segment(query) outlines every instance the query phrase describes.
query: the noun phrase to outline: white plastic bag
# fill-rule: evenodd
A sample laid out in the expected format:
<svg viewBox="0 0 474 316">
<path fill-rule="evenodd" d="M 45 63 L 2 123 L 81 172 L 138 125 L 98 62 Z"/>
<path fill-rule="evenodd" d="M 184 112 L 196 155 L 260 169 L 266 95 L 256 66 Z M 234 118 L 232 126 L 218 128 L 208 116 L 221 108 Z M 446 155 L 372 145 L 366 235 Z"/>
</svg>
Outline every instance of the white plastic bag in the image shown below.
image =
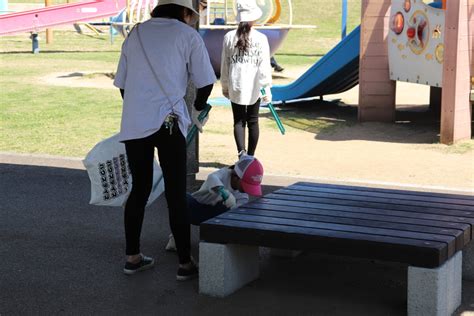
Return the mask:
<svg viewBox="0 0 474 316">
<path fill-rule="evenodd" d="M 84 159 L 83 163 L 87 170 L 91 183 L 91 195 L 90 204 L 105 206 L 124 206 L 130 193 L 132 185 L 132 179 L 126 155 L 125 145 L 118 141 L 118 134 L 115 135 L 100 142 L 94 146 Z M 161 169 L 155 157 L 153 168 L 153 182 L 152 191 L 149 197 L 147 205 L 149 205 L 159 197 L 164 190 L 164 183 Z"/>
</svg>

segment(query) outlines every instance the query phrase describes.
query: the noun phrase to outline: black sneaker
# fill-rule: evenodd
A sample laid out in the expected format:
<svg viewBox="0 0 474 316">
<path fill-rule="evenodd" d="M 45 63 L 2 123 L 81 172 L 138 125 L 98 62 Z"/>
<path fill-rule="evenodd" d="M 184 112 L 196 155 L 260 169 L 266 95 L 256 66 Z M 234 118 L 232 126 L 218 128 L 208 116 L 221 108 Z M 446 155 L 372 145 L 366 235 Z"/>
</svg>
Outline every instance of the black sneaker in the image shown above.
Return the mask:
<svg viewBox="0 0 474 316">
<path fill-rule="evenodd" d="M 185 268 L 179 267 L 178 271 L 177 272 L 176 279 L 179 281 L 184 281 L 192 279 L 198 277 L 198 267 L 194 262 L 193 260 L 192 260 L 189 268 Z"/>
<path fill-rule="evenodd" d="M 127 275 L 132 275 L 138 272 L 146 270 L 152 268 L 154 265 L 154 259 L 149 257 L 147 257 L 142 254 L 141 255 L 141 260 L 137 263 L 132 263 L 127 261 L 123 270 L 123 272 Z"/>
<path fill-rule="evenodd" d="M 281 72 L 285 69 L 279 65 L 276 65 L 274 68 L 275 71 L 277 72 Z"/>
</svg>

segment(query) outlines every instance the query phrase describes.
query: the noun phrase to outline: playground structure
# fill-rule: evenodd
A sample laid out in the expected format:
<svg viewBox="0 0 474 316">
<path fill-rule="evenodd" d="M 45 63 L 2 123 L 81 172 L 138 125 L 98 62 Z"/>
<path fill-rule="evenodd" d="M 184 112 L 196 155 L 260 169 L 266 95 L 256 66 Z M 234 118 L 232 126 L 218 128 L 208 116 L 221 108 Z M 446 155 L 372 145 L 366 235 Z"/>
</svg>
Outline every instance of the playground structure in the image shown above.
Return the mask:
<svg viewBox="0 0 474 316">
<path fill-rule="evenodd" d="M 359 121 L 382 121 L 391 122 L 395 120 L 395 108 L 396 80 L 430 85 L 432 93 L 430 103 L 435 108 L 438 97 L 441 109 L 441 143 L 448 144 L 471 137 L 471 123 L 472 111 L 470 101 L 471 78 L 474 74 L 474 62 L 472 56 L 474 49 L 474 0 L 446 1 L 436 1 L 429 5 L 417 0 L 392 0 L 392 2 L 379 0 L 362 1 L 362 15 L 361 24 L 299 78 L 289 85 L 277 86 L 272 87 L 273 100 L 282 102 L 343 92 L 359 84 Z"/>
<path fill-rule="evenodd" d="M 138 22 L 142 22 L 150 17 L 150 13 L 159 1 L 155 0 L 90 0 L 83 2 L 78 2 L 52 6 L 39 9 L 0 15 L 0 35 L 28 32 L 35 34 L 43 29 L 64 24 L 75 24 L 76 30 L 81 31 L 80 27 L 84 25 L 97 34 L 98 32 L 95 26 L 110 26 L 111 40 L 113 39 L 112 34 L 116 32 L 126 36 L 131 27 Z M 220 62 L 223 36 L 230 30 L 236 28 L 235 15 L 235 0 L 208 0 L 208 9 L 201 12 L 206 18 L 200 26 L 200 31 L 210 55 L 212 65 L 217 74 L 220 70 Z M 259 0 L 258 2 L 263 14 L 257 26 L 268 38 L 272 55 L 279 48 L 291 28 L 313 28 L 314 26 L 293 25 L 292 8 L 291 0 L 287 0 L 287 14 L 288 24 L 279 24 L 282 14 L 282 6 L 280 0 Z M 111 17 L 109 22 L 89 22 L 95 19 Z"/>
<path fill-rule="evenodd" d="M 98 35 L 99 31 L 96 26 L 110 26 L 111 41 L 113 41 L 113 35 L 119 33 L 125 37 L 133 24 L 149 19 L 151 10 L 156 6 L 158 0 L 92 0 L 49 6 L 43 8 L 0 15 L 0 35 L 4 35 L 25 32 L 31 32 L 33 41 L 39 31 L 55 26 L 67 24 L 73 24 L 77 31 L 82 33 L 81 26 L 85 26 Z M 109 22 L 90 22 L 102 18 L 109 18 Z"/>
<path fill-rule="evenodd" d="M 295 100 L 345 92 L 359 83 L 360 38 L 360 26 L 356 28 L 346 37 L 344 25 L 343 29 L 342 40 L 321 59 L 312 66 L 299 78 L 291 84 L 276 86 L 272 89 L 274 101 L 286 102 L 290 100 Z M 436 46 L 431 49 L 431 54 L 427 56 L 421 56 L 421 49 L 408 58 L 407 53 L 397 54 L 402 47 L 412 47 L 417 44 L 402 44 L 410 40 L 400 31 L 399 36 L 405 36 L 404 40 L 393 39 L 394 31 L 389 34 L 391 42 L 398 45 L 389 45 L 389 49 L 393 47 L 391 71 L 391 80 L 400 80 L 410 82 L 431 84 L 437 87 L 441 86 L 442 63 L 428 63 L 434 60 L 439 60 L 442 55 L 444 32 L 437 30 L 437 36 L 435 40 L 429 41 L 425 39 L 425 43 Z M 436 20 L 434 25 L 439 28 L 444 24 L 444 12 L 439 4 L 433 3 L 428 6 L 422 3 L 414 3 L 419 9 L 410 11 L 422 12 L 420 15 L 425 16 L 424 9 L 432 13 Z M 393 31 L 395 26 L 403 28 L 405 21 L 399 7 L 395 12 L 391 22 Z M 428 28 L 424 28 L 423 38 L 428 36 Z M 413 81 L 407 78 L 414 77 Z M 395 25 L 395 23 L 401 24 L 403 26 Z M 413 42 L 419 38 L 415 37 Z M 402 0 L 398 2 L 406 3 Z M 343 16 L 343 25 L 345 20 Z"/>
<path fill-rule="evenodd" d="M 1 15 L 2 12 L 12 12 L 10 11 L 0 11 L 0 35 L 15 34 L 15 33 L 28 32 L 35 34 L 44 29 L 55 26 L 67 24 L 74 24 L 75 30 L 82 34 L 81 26 L 85 26 L 97 35 L 102 32 L 96 26 L 110 26 L 111 43 L 113 40 L 113 35 L 120 34 L 125 37 L 132 26 L 149 18 L 152 10 L 157 4 L 158 0 L 94 0 L 92 1 L 84 1 L 44 7 L 39 9 L 24 11 Z M 102 18 L 109 18 L 109 22 L 90 22 Z M 2 5 L 0 8 L 8 8 L 8 1 L 2 0 Z"/>
<path fill-rule="evenodd" d="M 90 1 L 77 2 L 51 6 L 43 8 L 0 15 L 0 35 L 13 34 L 23 32 L 29 32 L 36 33 L 46 28 L 66 24 L 71 24 L 82 21 L 90 21 L 95 19 L 108 17 L 116 15 L 120 10 L 126 6 L 126 0 L 88 0 Z"/>
<path fill-rule="evenodd" d="M 199 30 L 209 53 L 212 65 L 216 73 L 220 72 L 222 46 L 224 35 L 229 31 L 237 27 L 237 22 L 235 21 L 236 11 L 236 0 L 208 0 L 206 9 L 201 11 L 201 20 Z M 315 26 L 305 25 L 293 25 L 293 19 L 292 4 L 291 0 L 286 0 L 286 6 L 283 8 L 281 0 L 258 0 L 257 3 L 263 13 L 261 18 L 257 20 L 255 28 L 267 36 L 269 43 L 271 56 L 275 53 L 281 45 L 291 29 L 306 28 L 315 28 Z M 286 18 L 286 23 L 280 23 L 284 15 Z"/>
<path fill-rule="evenodd" d="M 273 100 L 283 102 L 313 97 L 317 96 L 321 97 L 324 95 L 341 93 L 350 89 L 357 85 L 359 81 L 359 62 L 360 40 L 360 27 L 357 27 L 346 37 L 295 81 L 287 85 L 277 85 L 272 88 L 272 94 Z"/>
<path fill-rule="evenodd" d="M 420 2 L 413 3 L 402 0 L 392 0 L 391 17 L 390 23 L 391 29 L 388 35 L 388 48 L 390 77 L 392 80 L 426 84 L 435 87 L 442 87 L 442 68 L 444 57 L 444 30 L 445 12 L 442 8 L 442 3 L 433 3 L 428 6 Z"/>
<path fill-rule="evenodd" d="M 434 65 L 442 61 L 440 80 L 437 84 L 442 87 L 440 141 L 445 144 L 450 144 L 471 137 L 471 124 L 472 110 L 470 102 L 470 96 L 471 78 L 474 74 L 474 65 L 472 55 L 474 51 L 474 0 L 440 1 L 445 11 L 444 24 L 425 29 L 422 21 L 414 21 L 412 17 L 417 15 L 419 10 L 415 12 L 411 11 L 416 3 L 424 6 L 421 15 L 425 19 L 426 13 L 432 9 L 414 0 L 395 0 L 391 2 L 375 0 L 362 1 L 362 14 L 359 77 L 359 110 L 358 115 L 360 121 L 395 121 L 395 109 L 396 83 L 391 75 L 389 52 L 389 46 L 396 43 L 391 42 L 394 22 L 386 23 L 397 18 L 390 10 L 392 6 L 406 10 L 408 6 L 413 6 L 407 13 L 411 12 L 403 25 L 409 30 L 415 22 L 415 34 L 410 31 L 406 35 L 411 39 L 408 43 L 407 58 L 413 54 L 425 59 Z M 421 40 L 429 36 L 431 41 L 440 41 L 444 33 L 444 39 L 439 47 L 428 55 L 424 50 L 431 46 L 427 44 L 421 44 Z M 420 78 L 409 76 L 403 79 L 426 84 L 422 79 L 420 72 Z M 435 85 L 431 88 L 433 93 L 440 89 Z M 416 35 L 417 40 L 413 39 Z"/>
</svg>

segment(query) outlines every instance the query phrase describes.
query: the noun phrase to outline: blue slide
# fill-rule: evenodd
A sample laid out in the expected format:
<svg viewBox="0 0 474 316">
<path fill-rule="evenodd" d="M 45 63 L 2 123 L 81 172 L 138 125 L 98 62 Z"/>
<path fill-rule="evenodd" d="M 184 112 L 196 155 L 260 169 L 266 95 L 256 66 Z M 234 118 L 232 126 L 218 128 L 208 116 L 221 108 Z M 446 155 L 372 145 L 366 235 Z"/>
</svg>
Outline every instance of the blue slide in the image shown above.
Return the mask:
<svg viewBox="0 0 474 316">
<path fill-rule="evenodd" d="M 277 85 L 272 88 L 272 97 L 273 101 L 285 101 L 326 95 L 340 93 L 350 89 L 358 84 L 359 76 L 360 31 L 360 25 L 354 30 L 308 70 L 299 78 L 293 82 L 287 85 Z"/>
</svg>

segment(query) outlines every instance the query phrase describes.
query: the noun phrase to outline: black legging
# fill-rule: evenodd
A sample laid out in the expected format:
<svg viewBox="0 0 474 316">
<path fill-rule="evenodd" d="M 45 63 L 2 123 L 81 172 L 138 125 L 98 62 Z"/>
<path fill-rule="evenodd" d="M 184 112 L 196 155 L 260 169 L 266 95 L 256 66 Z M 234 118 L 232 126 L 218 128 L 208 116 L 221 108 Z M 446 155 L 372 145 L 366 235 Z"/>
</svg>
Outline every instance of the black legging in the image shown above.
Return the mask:
<svg viewBox="0 0 474 316">
<path fill-rule="evenodd" d="M 158 148 L 158 155 L 163 174 L 165 186 L 165 194 L 168 205 L 170 227 L 176 242 L 180 264 L 190 263 L 190 225 L 187 218 L 186 185 L 186 142 L 176 123 L 174 126 L 172 136 L 164 126 L 159 131 L 148 137 L 125 142 L 128 161 L 132 176 L 132 189 L 126 204 L 124 218 L 126 242 L 126 255 L 135 255 L 140 253 L 140 237 L 146 203 L 151 192 L 153 181 L 153 168 L 154 148 Z"/>
<path fill-rule="evenodd" d="M 245 150 L 245 127 L 248 126 L 249 132 L 248 148 L 247 153 L 254 156 L 257 145 L 259 137 L 259 116 L 260 98 L 255 104 L 251 105 L 243 105 L 237 104 L 232 102 L 232 107 L 234 123 L 234 136 L 237 146 L 237 150 L 239 153 L 243 150 Z"/>
</svg>

